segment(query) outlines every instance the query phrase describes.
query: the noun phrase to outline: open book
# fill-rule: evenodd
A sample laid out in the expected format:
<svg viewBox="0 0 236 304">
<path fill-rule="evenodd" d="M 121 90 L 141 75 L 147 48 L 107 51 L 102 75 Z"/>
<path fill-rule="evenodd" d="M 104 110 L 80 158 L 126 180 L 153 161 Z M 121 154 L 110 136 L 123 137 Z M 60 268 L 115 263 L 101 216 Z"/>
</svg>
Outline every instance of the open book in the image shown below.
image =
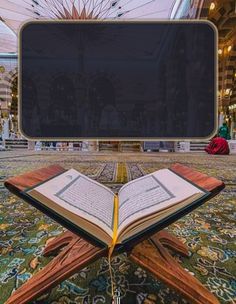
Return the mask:
<svg viewBox="0 0 236 304">
<path fill-rule="evenodd" d="M 158 227 L 158 224 L 172 215 L 176 215 L 187 207 L 201 201 L 209 195 L 209 193 L 192 184 L 168 169 L 163 169 L 134 180 L 127 183 L 115 194 L 107 187 L 93 180 L 73 169 L 67 171 L 26 191 L 26 194 L 53 214 L 57 215 L 57 220 L 63 224 L 63 219 L 68 223 L 87 234 L 89 238 L 109 246 L 113 243 L 122 244 L 140 235 L 142 235 L 152 227 Z"/>
</svg>

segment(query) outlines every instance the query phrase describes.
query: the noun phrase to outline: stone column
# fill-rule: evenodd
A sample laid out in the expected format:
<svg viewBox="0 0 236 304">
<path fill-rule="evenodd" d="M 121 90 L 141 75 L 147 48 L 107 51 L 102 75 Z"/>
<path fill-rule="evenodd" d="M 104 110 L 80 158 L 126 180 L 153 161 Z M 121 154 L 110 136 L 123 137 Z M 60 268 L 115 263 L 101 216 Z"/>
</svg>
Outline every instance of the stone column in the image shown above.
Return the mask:
<svg viewBox="0 0 236 304">
<path fill-rule="evenodd" d="M 84 151 L 88 151 L 88 141 L 82 141 L 82 149 L 80 150 Z"/>
<path fill-rule="evenodd" d="M 9 139 L 9 120 L 8 118 L 4 118 L 3 121 L 3 127 L 2 138 L 3 140 L 8 139 Z"/>
<path fill-rule="evenodd" d="M 91 152 L 97 152 L 98 150 L 98 142 L 96 141 L 88 141 L 88 151 Z"/>
<path fill-rule="evenodd" d="M 218 119 L 218 127 L 222 126 L 222 125 L 224 121 L 224 117 L 223 113 L 220 113 Z"/>
<path fill-rule="evenodd" d="M 35 148 L 35 141 L 29 140 L 28 141 L 28 150 L 34 150 Z"/>
</svg>

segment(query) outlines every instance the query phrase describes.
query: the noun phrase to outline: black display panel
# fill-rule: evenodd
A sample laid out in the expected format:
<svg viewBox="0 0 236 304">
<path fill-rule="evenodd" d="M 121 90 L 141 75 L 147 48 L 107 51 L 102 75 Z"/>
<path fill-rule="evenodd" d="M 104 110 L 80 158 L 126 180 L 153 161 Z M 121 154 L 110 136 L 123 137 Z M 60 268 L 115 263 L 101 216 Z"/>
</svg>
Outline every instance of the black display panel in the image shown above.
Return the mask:
<svg viewBox="0 0 236 304">
<path fill-rule="evenodd" d="M 20 129 L 26 137 L 49 139 L 53 138 L 78 139 L 93 139 L 98 138 L 111 139 L 156 139 L 203 138 L 211 136 L 216 131 L 216 30 L 209 22 L 149 22 L 145 21 L 135 22 L 88 21 L 66 22 L 49 22 L 35 21 L 24 25 L 20 34 Z"/>
</svg>

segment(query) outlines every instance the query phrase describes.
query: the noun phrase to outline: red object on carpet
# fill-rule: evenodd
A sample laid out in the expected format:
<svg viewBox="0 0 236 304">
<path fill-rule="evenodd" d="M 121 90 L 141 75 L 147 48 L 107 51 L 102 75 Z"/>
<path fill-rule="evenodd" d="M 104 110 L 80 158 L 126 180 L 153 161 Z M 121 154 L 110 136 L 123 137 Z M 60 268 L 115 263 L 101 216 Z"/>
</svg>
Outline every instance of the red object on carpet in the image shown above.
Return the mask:
<svg viewBox="0 0 236 304">
<path fill-rule="evenodd" d="M 209 144 L 205 149 L 205 151 L 209 154 L 227 155 L 228 155 L 230 151 L 229 148 L 228 142 L 224 138 L 218 137 L 214 137 Z"/>
</svg>

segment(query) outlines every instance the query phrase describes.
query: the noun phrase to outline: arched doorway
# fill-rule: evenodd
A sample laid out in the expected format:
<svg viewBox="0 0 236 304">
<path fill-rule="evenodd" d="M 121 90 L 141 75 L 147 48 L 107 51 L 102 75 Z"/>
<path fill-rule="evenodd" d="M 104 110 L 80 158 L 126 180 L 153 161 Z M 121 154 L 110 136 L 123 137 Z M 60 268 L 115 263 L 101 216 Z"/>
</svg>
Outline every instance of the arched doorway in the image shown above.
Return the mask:
<svg viewBox="0 0 236 304">
<path fill-rule="evenodd" d="M 114 107 L 116 106 L 115 95 L 115 89 L 112 82 L 108 79 L 108 77 L 102 75 L 98 75 L 92 82 L 90 86 L 89 93 L 89 107 L 92 114 L 91 116 L 92 118 L 92 126 L 98 128 L 101 121 L 102 112 L 107 108 L 105 107 Z"/>
<path fill-rule="evenodd" d="M 93 113 L 92 113 L 91 117 L 93 118 L 92 122 L 90 119 L 91 125 L 92 123 L 92 128 L 100 129 L 112 127 L 108 124 L 114 121 L 110 118 L 108 122 L 103 119 L 108 116 L 107 112 L 111 113 L 115 113 L 117 111 L 116 107 L 115 88 L 111 80 L 107 76 L 99 75 L 92 82 L 89 91 L 89 107 Z M 109 150 L 118 151 L 118 141 L 99 141 L 99 150 Z"/>
<path fill-rule="evenodd" d="M 70 122 L 73 123 L 77 118 L 77 111 L 78 105 L 76 104 L 75 91 L 74 85 L 71 79 L 66 76 L 62 75 L 55 78 L 52 83 L 50 93 L 50 97 L 51 103 L 49 106 L 49 111 L 51 116 L 50 121 L 54 121 L 53 120 L 54 113 L 57 120 L 60 119 L 63 121 L 65 121 L 70 124 Z M 67 106 L 67 110 L 65 113 L 65 103 Z"/>
</svg>

